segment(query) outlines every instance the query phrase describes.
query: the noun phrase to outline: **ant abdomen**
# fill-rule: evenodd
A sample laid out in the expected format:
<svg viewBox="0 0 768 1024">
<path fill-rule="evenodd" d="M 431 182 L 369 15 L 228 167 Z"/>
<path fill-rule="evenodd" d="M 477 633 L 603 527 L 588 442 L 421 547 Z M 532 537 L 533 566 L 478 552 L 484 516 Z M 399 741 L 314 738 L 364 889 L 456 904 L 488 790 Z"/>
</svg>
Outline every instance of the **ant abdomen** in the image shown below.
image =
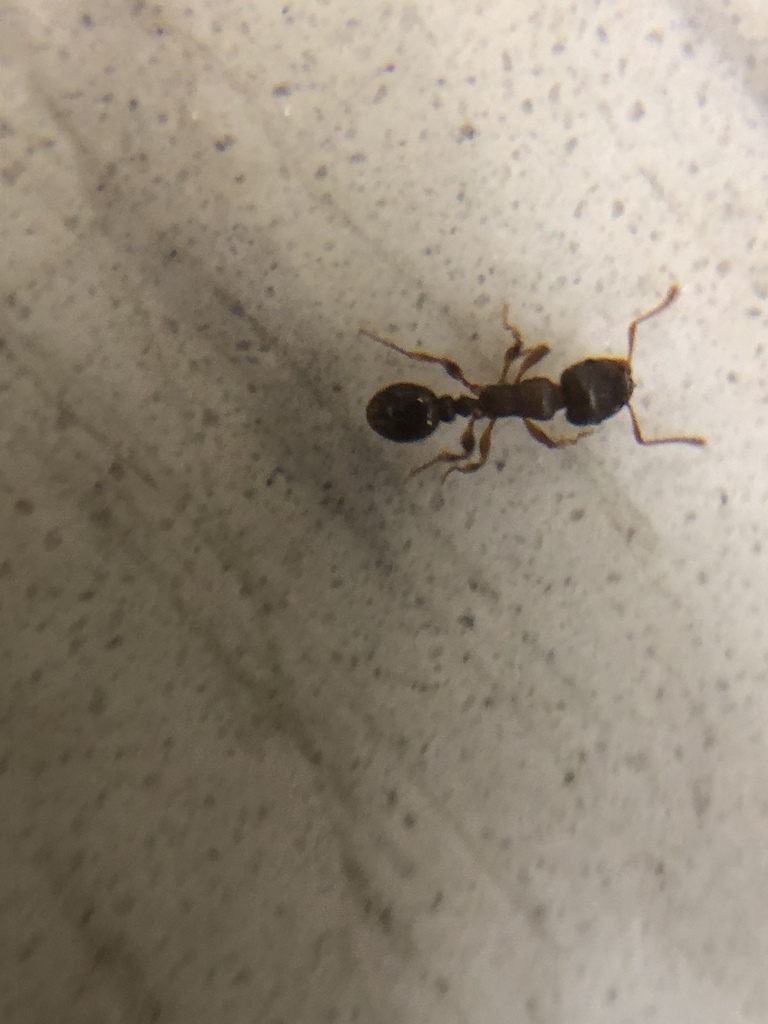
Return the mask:
<svg viewBox="0 0 768 1024">
<path fill-rule="evenodd" d="M 421 440 L 431 435 L 441 422 L 439 398 L 429 389 L 419 384 L 403 382 L 390 385 L 377 392 L 368 403 L 366 411 L 367 420 L 372 429 L 385 439 L 398 442 L 409 442 Z"/>
<path fill-rule="evenodd" d="M 441 423 L 451 422 L 458 416 L 471 416 L 477 408 L 477 400 L 471 396 L 438 396 L 425 386 L 408 382 L 399 382 L 383 388 L 372 397 L 367 406 L 366 414 L 368 422 L 374 431 L 386 439 L 398 442 L 415 442 L 430 436 Z"/>
</svg>

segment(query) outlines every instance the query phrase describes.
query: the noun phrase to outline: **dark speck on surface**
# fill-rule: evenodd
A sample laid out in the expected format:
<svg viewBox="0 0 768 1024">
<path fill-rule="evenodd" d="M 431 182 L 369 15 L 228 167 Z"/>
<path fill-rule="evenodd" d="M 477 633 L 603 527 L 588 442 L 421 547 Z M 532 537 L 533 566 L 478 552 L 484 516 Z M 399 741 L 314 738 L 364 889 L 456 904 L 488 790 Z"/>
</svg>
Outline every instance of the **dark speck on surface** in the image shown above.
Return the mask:
<svg viewBox="0 0 768 1024">
<path fill-rule="evenodd" d="M 91 514 L 91 520 L 95 525 L 102 526 L 107 526 L 113 521 L 113 513 L 111 508 L 105 506 L 95 511 Z"/>
<path fill-rule="evenodd" d="M 645 115 L 645 110 L 644 106 L 640 101 L 636 101 L 630 109 L 628 116 L 629 120 L 634 121 L 640 121 Z"/>
<path fill-rule="evenodd" d="M 102 714 L 106 705 L 106 696 L 104 688 L 98 685 L 94 687 L 88 706 L 88 709 L 92 715 L 97 716 Z"/>
</svg>

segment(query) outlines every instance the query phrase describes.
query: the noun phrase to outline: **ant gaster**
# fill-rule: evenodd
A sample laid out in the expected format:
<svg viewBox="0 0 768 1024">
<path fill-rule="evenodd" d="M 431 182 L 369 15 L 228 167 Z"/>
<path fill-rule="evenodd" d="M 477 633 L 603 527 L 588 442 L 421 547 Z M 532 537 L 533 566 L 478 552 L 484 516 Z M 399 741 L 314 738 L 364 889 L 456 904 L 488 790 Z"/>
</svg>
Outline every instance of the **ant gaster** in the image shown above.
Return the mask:
<svg viewBox="0 0 768 1024">
<path fill-rule="evenodd" d="M 475 472 L 487 463 L 494 427 L 500 417 L 520 417 L 532 438 L 550 448 L 559 448 L 574 444 L 592 431 L 580 431 L 572 437 L 552 437 L 536 421 L 550 421 L 559 410 L 564 410 L 567 421 L 576 426 L 594 426 L 610 418 L 625 406 L 629 409 L 636 441 L 643 445 L 680 443 L 698 446 L 706 445 L 706 438 L 695 436 L 644 437 L 630 400 L 633 392 L 632 359 L 638 325 L 667 308 L 680 294 L 680 286 L 674 283 L 662 302 L 630 323 L 628 330 L 628 357 L 590 357 L 565 368 L 558 382 L 544 377 L 525 377 L 526 373 L 550 352 L 550 346 L 542 344 L 526 349 L 520 331 L 508 320 L 509 308 L 504 306 L 503 325 L 514 336 L 514 343 L 506 352 L 500 377 L 496 383 L 481 385 L 471 383 L 456 362 L 448 358 L 405 348 L 365 327 L 359 328 L 361 334 L 413 360 L 438 364 L 452 378 L 461 382 L 473 394 L 454 397 L 447 395 L 439 396 L 425 386 L 404 382 L 392 384 L 376 393 L 367 404 L 367 420 L 373 430 L 386 439 L 398 442 L 419 441 L 431 435 L 441 423 L 450 423 L 458 416 L 469 418 L 469 422 L 461 437 L 461 452 L 445 451 L 410 472 L 411 476 L 441 462 L 453 463 L 442 478 L 455 471 L 466 473 Z M 477 421 L 484 418 L 489 421 L 480 438 L 478 460 L 468 461 L 475 448 L 474 428 Z M 511 367 L 520 358 L 521 362 L 513 381 L 506 380 Z"/>
</svg>

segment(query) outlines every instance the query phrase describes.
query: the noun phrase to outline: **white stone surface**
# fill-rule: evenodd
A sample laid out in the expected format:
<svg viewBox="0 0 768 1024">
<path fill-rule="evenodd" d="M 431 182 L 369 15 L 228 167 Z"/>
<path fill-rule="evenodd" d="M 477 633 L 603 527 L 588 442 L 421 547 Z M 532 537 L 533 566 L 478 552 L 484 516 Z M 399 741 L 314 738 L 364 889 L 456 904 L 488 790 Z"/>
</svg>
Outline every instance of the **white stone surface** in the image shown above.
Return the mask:
<svg viewBox="0 0 768 1024">
<path fill-rule="evenodd" d="M 768 650 L 767 629 L 768 17 L 757 0 L 432 3 L 38 3 L 2 7 L 2 378 L 2 1020 L 9 1024 L 402 1022 L 759 1024 L 768 1020 Z M 498 427 L 490 467 L 473 477 L 425 475 L 403 486 L 404 472 L 459 437 L 460 426 L 416 447 L 389 445 L 368 430 L 363 408 L 373 390 L 402 377 L 444 388 L 447 380 L 356 337 L 359 323 L 458 358 L 476 380 L 496 375 L 506 342 L 499 313 L 505 300 L 529 340 L 553 345 L 542 371 L 555 373 L 587 352 L 624 354 L 626 324 L 680 279 L 682 298 L 638 337 L 636 403 L 646 431 L 706 433 L 709 449 L 637 447 L 625 412 L 571 450 L 547 452 L 513 422 Z"/>
</svg>

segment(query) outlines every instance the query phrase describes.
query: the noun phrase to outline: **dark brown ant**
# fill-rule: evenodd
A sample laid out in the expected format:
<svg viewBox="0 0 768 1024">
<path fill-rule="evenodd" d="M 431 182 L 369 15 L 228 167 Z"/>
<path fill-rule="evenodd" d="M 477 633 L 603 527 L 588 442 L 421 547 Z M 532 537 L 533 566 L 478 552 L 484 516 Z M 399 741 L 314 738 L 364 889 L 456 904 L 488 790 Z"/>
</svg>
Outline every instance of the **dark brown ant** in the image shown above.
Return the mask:
<svg viewBox="0 0 768 1024">
<path fill-rule="evenodd" d="M 505 305 L 503 311 L 503 325 L 515 338 L 514 345 L 507 349 L 498 383 L 481 385 L 471 383 L 456 362 L 448 358 L 404 348 L 364 326 L 359 333 L 415 361 L 438 363 L 451 378 L 461 382 L 473 394 L 454 397 L 447 395 L 439 396 L 425 386 L 404 382 L 392 384 L 376 393 L 369 402 L 366 411 L 368 423 L 383 438 L 398 442 L 419 441 L 431 435 L 441 423 L 450 423 L 458 416 L 470 418 L 461 438 L 462 452 L 445 451 L 410 472 L 412 476 L 440 462 L 458 463 L 447 469 L 443 479 L 455 470 L 464 473 L 475 472 L 487 463 L 494 427 L 500 417 L 520 417 L 532 438 L 550 448 L 560 448 L 574 444 L 592 430 L 580 431 L 573 437 L 553 437 L 534 421 L 550 421 L 559 410 L 564 410 L 567 421 L 576 426 L 597 425 L 613 416 L 625 406 L 629 409 L 636 442 L 642 445 L 681 443 L 699 446 L 707 445 L 706 438 L 693 436 L 644 437 L 630 400 L 633 392 L 632 362 L 637 326 L 668 307 L 680 293 L 680 286 L 674 283 L 661 303 L 631 322 L 628 329 L 628 357 L 591 357 L 571 365 L 562 372 L 559 383 L 544 377 L 523 378 L 525 374 L 551 351 L 545 343 L 525 350 L 521 332 L 508 320 L 509 308 Z M 467 462 L 475 449 L 474 426 L 483 417 L 489 420 L 479 440 L 479 459 Z M 507 379 L 511 366 L 518 359 L 523 359 L 511 384 Z"/>
</svg>

